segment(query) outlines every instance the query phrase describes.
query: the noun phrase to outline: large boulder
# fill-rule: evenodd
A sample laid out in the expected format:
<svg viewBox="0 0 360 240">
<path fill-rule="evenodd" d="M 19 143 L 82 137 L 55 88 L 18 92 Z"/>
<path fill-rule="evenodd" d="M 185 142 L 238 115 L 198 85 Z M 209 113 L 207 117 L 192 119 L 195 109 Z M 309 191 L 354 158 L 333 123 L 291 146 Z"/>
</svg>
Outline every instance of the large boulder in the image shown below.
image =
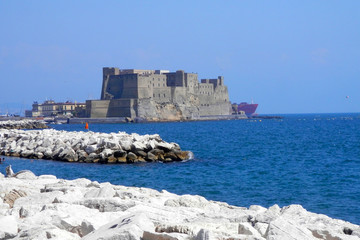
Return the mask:
<svg viewBox="0 0 360 240">
<path fill-rule="evenodd" d="M 18 224 L 15 217 L 13 216 L 0 216 L 0 239 L 11 239 L 15 237 L 17 235 L 18 231 Z"/>
<path fill-rule="evenodd" d="M 141 213 L 137 213 L 133 214 L 130 214 L 111 222 L 88 234 L 82 240 L 100 240 L 98 239 L 107 240 L 129 240 L 142 239 L 143 237 L 144 231 L 153 232 L 155 228 L 153 223 L 151 221 L 145 214 Z"/>
</svg>

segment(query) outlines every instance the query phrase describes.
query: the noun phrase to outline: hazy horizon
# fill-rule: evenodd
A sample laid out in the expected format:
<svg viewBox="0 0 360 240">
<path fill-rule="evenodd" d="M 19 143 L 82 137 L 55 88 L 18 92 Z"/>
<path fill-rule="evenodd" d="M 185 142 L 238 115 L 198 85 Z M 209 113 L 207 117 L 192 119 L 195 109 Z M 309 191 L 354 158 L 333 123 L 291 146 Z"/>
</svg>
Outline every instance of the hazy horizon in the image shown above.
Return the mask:
<svg viewBox="0 0 360 240">
<path fill-rule="evenodd" d="M 231 102 L 254 102 L 259 104 L 257 114 L 330 113 L 360 113 L 360 70 L 358 66 L 360 59 L 360 1 L 308 1 L 296 2 L 280 1 L 264 2 L 242 1 L 177 1 L 108 1 L 104 2 L 92 1 L 81 2 L 63 1 L 0 1 L 0 24 L 3 36 L 0 40 L 0 75 L 2 86 L 0 94 L 0 114 L 9 113 L 16 114 L 21 110 L 30 109 L 33 101 L 43 102 L 47 99 L 63 102 L 68 100 L 82 102 L 88 99 L 99 99 L 102 82 L 102 67 L 180 70 L 198 73 L 199 79 L 223 76 L 228 89 Z"/>
</svg>

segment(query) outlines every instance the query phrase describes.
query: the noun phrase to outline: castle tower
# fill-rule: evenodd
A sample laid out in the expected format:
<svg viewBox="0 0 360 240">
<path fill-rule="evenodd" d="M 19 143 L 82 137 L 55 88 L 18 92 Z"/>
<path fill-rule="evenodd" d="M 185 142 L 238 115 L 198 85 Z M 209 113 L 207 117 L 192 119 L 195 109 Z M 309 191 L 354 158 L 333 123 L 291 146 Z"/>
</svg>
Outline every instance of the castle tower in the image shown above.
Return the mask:
<svg viewBox="0 0 360 240">
<path fill-rule="evenodd" d="M 101 100 L 105 100 L 106 98 L 105 94 L 107 87 L 110 75 L 119 75 L 120 73 L 120 72 L 119 68 L 113 68 L 115 67 L 108 68 L 110 67 L 104 67 L 103 70 L 103 81 L 101 95 Z"/>
</svg>

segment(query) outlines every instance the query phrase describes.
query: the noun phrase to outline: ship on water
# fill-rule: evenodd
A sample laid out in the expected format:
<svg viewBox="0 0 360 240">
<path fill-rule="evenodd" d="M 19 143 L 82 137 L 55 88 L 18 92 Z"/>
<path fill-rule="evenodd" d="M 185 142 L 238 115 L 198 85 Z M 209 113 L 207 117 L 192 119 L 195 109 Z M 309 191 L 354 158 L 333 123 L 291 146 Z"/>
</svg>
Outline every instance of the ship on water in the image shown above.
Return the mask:
<svg viewBox="0 0 360 240">
<path fill-rule="evenodd" d="M 254 103 L 240 102 L 242 103 L 238 104 L 236 110 L 237 108 L 237 113 L 241 112 L 241 111 L 245 112 L 245 114 L 249 117 L 254 116 L 255 114 L 255 112 L 258 106 L 259 105 Z"/>
</svg>

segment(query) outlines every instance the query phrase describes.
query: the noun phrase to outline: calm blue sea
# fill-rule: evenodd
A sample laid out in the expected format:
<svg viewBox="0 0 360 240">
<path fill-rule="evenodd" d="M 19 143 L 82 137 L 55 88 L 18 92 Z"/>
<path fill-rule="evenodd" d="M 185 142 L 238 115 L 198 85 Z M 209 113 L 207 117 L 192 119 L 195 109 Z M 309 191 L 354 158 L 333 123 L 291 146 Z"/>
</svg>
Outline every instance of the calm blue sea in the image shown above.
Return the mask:
<svg viewBox="0 0 360 240">
<path fill-rule="evenodd" d="M 45 160 L 32 160 L 16 158 L 7 158 L 6 164 L 0 165 L 2 173 L 7 164 L 11 164 L 15 172 L 26 168 L 37 174 L 54 174 L 60 178 L 73 179 L 82 177 L 101 182 L 109 182 L 128 186 L 147 187 L 159 190 L 165 189 L 176 194 L 198 194 L 212 200 L 223 201 L 233 205 L 248 207 L 253 204 L 269 207 L 274 204 L 282 206 L 292 204 L 300 204 L 309 211 L 323 214 L 360 224 L 360 113 L 354 114 L 321 114 L 283 115 L 283 119 L 209 121 L 195 122 L 120 124 L 93 124 L 89 126 L 91 131 L 108 132 L 124 131 L 129 133 L 150 134 L 158 133 L 166 141 L 179 143 L 182 149 L 192 151 L 196 158 L 190 161 L 166 164 L 156 163 L 125 165 L 111 165 L 68 163 Z M 57 130 L 80 131 L 84 130 L 84 125 L 64 125 L 52 125 Z"/>
</svg>

